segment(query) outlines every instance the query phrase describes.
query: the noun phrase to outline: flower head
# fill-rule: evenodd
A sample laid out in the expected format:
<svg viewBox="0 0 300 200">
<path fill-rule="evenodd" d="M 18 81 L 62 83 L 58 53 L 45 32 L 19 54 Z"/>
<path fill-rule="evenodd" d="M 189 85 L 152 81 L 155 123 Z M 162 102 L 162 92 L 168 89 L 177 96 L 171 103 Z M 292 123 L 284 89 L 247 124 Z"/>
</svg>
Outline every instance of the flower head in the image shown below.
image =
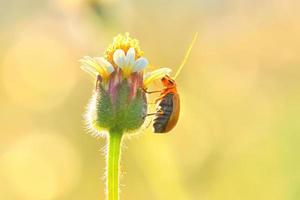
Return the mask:
<svg viewBox="0 0 300 200">
<path fill-rule="evenodd" d="M 124 33 L 126 34 L 120 34 L 116 36 L 113 40 L 113 43 L 109 45 L 104 54 L 105 59 L 109 61 L 111 63 L 113 63 L 113 56 L 116 50 L 120 49 L 124 51 L 126 53 L 130 48 L 134 48 L 135 52 L 135 59 L 136 59 L 140 58 L 143 54 L 139 46 L 139 43 L 137 39 L 134 39 L 129 36 L 129 33 Z"/>
<path fill-rule="evenodd" d="M 148 60 L 144 57 L 142 57 L 143 53 L 140 48 L 136 39 L 132 39 L 127 32 L 123 35 L 119 35 L 114 38 L 113 43 L 109 46 L 105 52 L 104 57 L 93 57 L 85 56 L 80 61 L 82 69 L 90 74 L 97 79 L 95 91 L 89 106 L 89 111 L 87 114 L 87 121 L 89 126 L 98 132 L 116 130 L 116 129 L 123 132 L 129 132 L 138 129 L 143 123 L 147 114 L 147 102 L 145 90 L 152 81 L 161 78 L 165 75 L 170 73 L 171 70 L 167 68 L 162 68 L 152 72 L 144 73 L 145 70 L 148 64 Z"/>
</svg>

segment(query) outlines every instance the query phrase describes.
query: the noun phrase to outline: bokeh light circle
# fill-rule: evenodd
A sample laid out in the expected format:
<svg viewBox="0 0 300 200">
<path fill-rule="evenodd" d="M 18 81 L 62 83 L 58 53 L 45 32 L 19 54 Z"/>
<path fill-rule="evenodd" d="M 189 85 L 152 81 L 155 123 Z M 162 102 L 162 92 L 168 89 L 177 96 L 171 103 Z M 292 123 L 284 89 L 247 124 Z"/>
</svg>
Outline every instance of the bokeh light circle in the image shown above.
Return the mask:
<svg viewBox="0 0 300 200">
<path fill-rule="evenodd" d="M 0 174 L 2 178 L 1 182 L 7 186 L 16 197 L 24 199 L 41 199 L 45 200 L 49 199 L 53 199 L 70 191 L 71 189 L 78 181 L 80 165 L 80 160 L 72 144 L 67 139 L 62 136 L 52 132 L 37 132 L 29 135 L 18 141 L 9 148 L 6 151 L 0 158 Z"/>
<path fill-rule="evenodd" d="M 77 74 L 78 68 L 74 67 L 77 63 L 77 62 L 68 46 L 63 43 L 63 39 L 54 37 L 54 34 L 46 30 L 35 29 L 28 26 L 29 30 L 25 29 L 17 38 L 6 53 L 2 65 L 3 69 L 2 78 L 3 84 L 8 95 L 15 104 L 33 110 L 44 111 L 48 111 L 63 102 L 75 85 L 77 78 Z M 48 28 L 51 30 L 55 28 Z"/>
</svg>

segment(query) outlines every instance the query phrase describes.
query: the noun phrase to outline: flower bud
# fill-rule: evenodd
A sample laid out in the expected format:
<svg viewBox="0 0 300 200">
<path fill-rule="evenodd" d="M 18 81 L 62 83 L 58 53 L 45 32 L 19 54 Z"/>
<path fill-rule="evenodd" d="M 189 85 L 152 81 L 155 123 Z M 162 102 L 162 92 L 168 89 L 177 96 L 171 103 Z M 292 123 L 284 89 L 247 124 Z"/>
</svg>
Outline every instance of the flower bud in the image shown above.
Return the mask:
<svg viewBox="0 0 300 200">
<path fill-rule="evenodd" d="M 105 52 L 104 57 L 96 57 L 92 58 L 87 56 L 80 60 L 82 69 L 90 74 L 97 79 L 93 97 L 92 97 L 86 117 L 88 126 L 98 133 L 105 131 L 122 133 L 125 132 L 132 132 L 140 128 L 144 122 L 147 115 L 147 100 L 145 91 L 149 83 L 164 76 L 171 71 L 167 68 L 163 68 L 150 72 L 144 74 L 145 69 L 148 64 L 148 60 L 142 56 L 143 52 L 141 51 L 137 40 L 130 37 L 128 33 L 115 37 L 112 44 L 111 43 Z"/>
<path fill-rule="evenodd" d="M 96 86 L 95 94 L 93 98 L 95 98 L 95 104 L 89 106 L 93 106 L 94 112 L 94 118 L 91 122 L 98 131 L 105 130 L 116 130 L 124 132 L 131 132 L 141 127 L 145 119 L 147 112 L 147 101 L 146 96 L 144 92 L 138 82 L 132 81 L 135 77 L 140 78 L 141 76 L 137 74 L 134 74 L 127 78 L 122 80 L 119 79 L 119 75 L 120 71 L 112 73 L 108 88 L 104 83 L 98 80 Z"/>
</svg>

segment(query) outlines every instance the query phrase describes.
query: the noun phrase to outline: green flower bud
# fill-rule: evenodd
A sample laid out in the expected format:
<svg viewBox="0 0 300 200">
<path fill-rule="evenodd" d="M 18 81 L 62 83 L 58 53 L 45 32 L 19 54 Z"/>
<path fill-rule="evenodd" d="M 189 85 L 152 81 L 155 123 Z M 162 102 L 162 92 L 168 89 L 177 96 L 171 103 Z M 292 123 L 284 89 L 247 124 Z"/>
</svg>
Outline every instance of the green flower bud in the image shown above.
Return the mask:
<svg viewBox="0 0 300 200">
<path fill-rule="evenodd" d="M 91 122 L 90 122 L 97 131 L 105 131 L 116 130 L 124 132 L 132 132 L 140 128 L 144 122 L 147 111 L 147 102 L 145 94 L 141 87 L 136 86 L 134 82 L 131 81 L 134 76 L 139 76 L 138 74 L 134 74 L 134 75 L 123 80 L 118 82 L 115 77 L 118 77 L 119 72 L 111 75 L 110 83 L 108 87 L 102 82 L 98 80 L 94 96 L 92 97 L 96 99 L 91 101 L 96 103 L 90 105 L 91 114 L 94 116 Z"/>
</svg>

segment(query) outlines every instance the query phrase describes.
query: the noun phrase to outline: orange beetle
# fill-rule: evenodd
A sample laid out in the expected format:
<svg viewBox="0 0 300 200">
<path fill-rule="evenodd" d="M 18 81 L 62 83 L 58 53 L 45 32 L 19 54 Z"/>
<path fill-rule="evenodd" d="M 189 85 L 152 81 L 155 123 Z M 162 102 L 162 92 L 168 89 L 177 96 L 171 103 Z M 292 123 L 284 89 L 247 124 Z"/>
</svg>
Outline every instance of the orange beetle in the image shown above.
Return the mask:
<svg viewBox="0 0 300 200">
<path fill-rule="evenodd" d="M 160 97 L 156 99 L 155 103 L 157 103 L 157 112 L 152 114 L 147 114 L 150 115 L 155 115 L 153 125 L 154 133 L 166 133 L 173 129 L 176 125 L 178 121 L 179 117 L 180 109 L 180 100 L 175 80 L 176 78 L 179 74 L 187 60 L 187 59 L 196 40 L 198 35 L 196 34 L 186 54 L 184 59 L 177 72 L 173 79 L 170 76 L 166 75 L 161 79 L 161 81 L 164 87 L 161 91 L 147 92 L 150 93 L 160 92 Z"/>
<path fill-rule="evenodd" d="M 154 130 L 154 133 L 164 133 L 168 132 L 174 128 L 177 123 L 179 118 L 180 108 L 180 103 L 179 94 L 178 94 L 175 81 L 170 77 L 166 74 L 161 80 L 165 88 L 161 91 L 161 95 L 160 96 L 156 101 L 158 103 L 157 112 L 155 115 L 154 120 L 153 126 Z"/>
</svg>

